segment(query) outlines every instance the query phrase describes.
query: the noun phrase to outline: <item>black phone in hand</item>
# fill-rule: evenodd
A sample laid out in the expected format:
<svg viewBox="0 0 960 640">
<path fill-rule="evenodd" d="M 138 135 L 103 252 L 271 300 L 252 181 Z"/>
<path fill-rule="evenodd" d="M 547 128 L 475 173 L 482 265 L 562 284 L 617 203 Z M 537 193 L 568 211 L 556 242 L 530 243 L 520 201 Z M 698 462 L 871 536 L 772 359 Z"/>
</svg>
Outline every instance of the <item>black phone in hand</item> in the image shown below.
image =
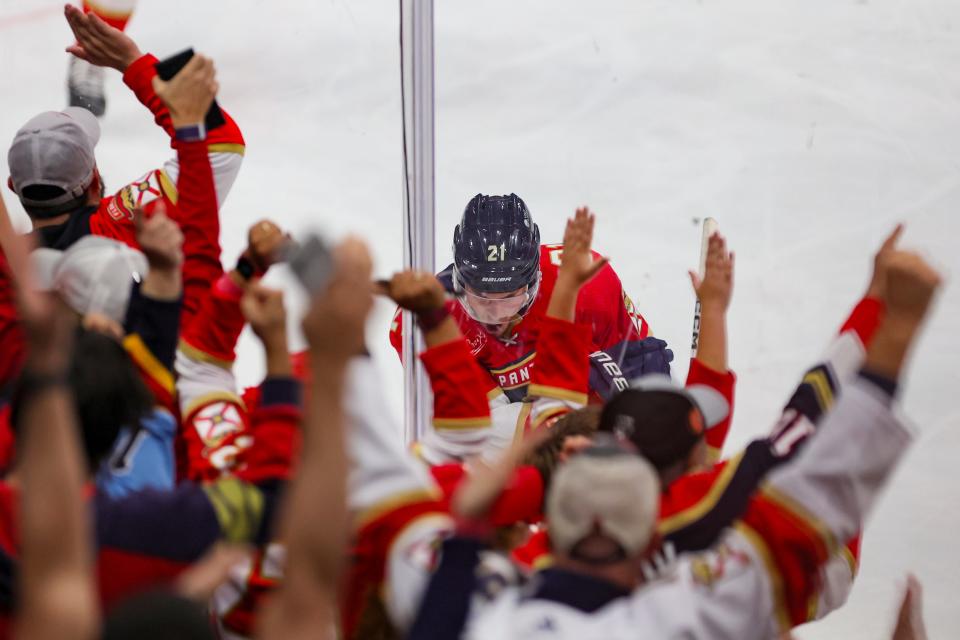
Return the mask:
<svg viewBox="0 0 960 640">
<path fill-rule="evenodd" d="M 194 55 L 194 50 L 190 48 L 185 50 L 156 63 L 155 68 L 160 79 L 165 81 L 169 81 L 185 66 Z M 225 124 L 225 119 L 223 113 L 215 99 L 206 115 L 204 124 L 207 131 L 211 131 Z"/>
</svg>

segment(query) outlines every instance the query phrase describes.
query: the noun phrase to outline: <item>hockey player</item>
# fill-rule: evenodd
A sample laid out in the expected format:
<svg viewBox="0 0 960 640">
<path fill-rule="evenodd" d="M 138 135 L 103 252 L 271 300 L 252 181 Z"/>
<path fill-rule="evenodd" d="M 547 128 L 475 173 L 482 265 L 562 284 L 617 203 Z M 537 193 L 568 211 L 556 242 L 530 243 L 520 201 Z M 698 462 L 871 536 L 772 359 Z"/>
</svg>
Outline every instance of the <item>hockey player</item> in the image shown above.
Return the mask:
<svg viewBox="0 0 960 640">
<path fill-rule="evenodd" d="M 69 106 L 83 107 L 99 117 L 104 115 L 106 106 L 103 68 L 92 64 L 81 58 L 71 56 L 69 63 L 67 80 Z M 136 0 L 83 0 L 83 13 L 91 14 L 106 24 L 123 32 L 136 7 Z"/>
<path fill-rule="evenodd" d="M 536 351 L 537 332 L 555 284 L 563 245 L 541 245 L 539 231 L 524 201 L 514 194 L 507 196 L 489 196 L 478 194 L 467 205 L 460 223 L 454 231 L 453 245 L 454 263 L 438 275 L 446 289 L 458 296 L 459 304 L 451 303 L 451 310 L 478 361 L 489 371 L 495 382 L 511 402 L 519 402 L 526 394 Z M 649 326 L 634 307 L 612 267 L 607 266 L 583 289 L 577 302 L 577 322 L 591 326 L 593 344 L 596 349 L 610 352 L 616 361 L 630 360 L 629 368 L 636 374 L 654 371 L 667 372 L 672 355 L 659 340 L 655 349 L 637 350 L 638 343 L 649 337 Z M 391 342 L 399 354 L 402 348 L 402 324 L 399 309 L 391 330 Z"/>
<path fill-rule="evenodd" d="M 887 314 L 869 350 L 863 369 L 798 457 L 775 473 L 751 501 L 743 516 L 708 553 L 683 555 L 675 572 L 667 579 L 645 582 L 640 568 L 653 540 L 660 490 L 654 469 L 640 458 L 613 447 L 577 456 L 557 473 L 548 500 L 548 518 L 554 527 L 553 544 L 558 563 L 524 591 L 507 588 L 488 606 L 471 605 L 479 545 L 469 520 L 483 515 L 505 477 L 492 474 L 479 476 L 457 504 L 464 534 L 448 540 L 409 638 L 511 638 L 634 637 L 638 628 L 653 637 L 767 639 L 806 619 L 820 579 L 819 568 L 843 540 L 856 533 L 884 483 L 909 445 L 911 434 L 891 407 L 907 352 L 916 338 L 941 279 L 919 256 L 899 251 L 891 256 L 885 273 Z M 866 449 L 856 445 L 866 440 L 872 444 Z"/>
</svg>

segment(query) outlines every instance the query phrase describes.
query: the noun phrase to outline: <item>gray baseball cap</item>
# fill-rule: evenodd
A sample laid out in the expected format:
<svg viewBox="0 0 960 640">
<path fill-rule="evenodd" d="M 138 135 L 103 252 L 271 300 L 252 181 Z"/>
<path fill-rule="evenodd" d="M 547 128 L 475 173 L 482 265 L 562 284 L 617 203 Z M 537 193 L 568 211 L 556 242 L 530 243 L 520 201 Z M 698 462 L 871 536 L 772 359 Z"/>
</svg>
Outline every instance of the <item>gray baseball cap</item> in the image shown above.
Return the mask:
<svg viewBox="0 0 960 640">
<path fill-rule="evenodd" d="M 61 111 L 50 111 L 41 113 L 30 120 L 17 132 L 8 153 L 8 162 L 13 188 L 24 205 L 40 209 L 52 209 L 81 196 L 92 182 L 95 165 L 94 149 L 100 137 L 100 128 L 96 118 L 90 111 L 80 107 L 69 107 Z M 35 200 L 24 196 L 23 192 L 25 188 L 40 185 L 56 187 L 64 190 L 64 194 L 53 199 Z"/>
</svg>

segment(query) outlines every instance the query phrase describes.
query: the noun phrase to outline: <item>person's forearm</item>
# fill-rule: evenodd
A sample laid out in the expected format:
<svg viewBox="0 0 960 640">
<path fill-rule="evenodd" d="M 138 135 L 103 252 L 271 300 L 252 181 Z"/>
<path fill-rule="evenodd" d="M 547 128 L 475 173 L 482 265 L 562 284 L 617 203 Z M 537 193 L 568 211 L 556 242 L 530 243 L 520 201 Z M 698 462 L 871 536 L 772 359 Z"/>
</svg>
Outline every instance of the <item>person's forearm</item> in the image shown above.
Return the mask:
<svg viewBox="0 0 960 640">
<path fill-rule="evenodd" d="M 138 100 L 151 111 L 157 124 L 163 128 L 172 139 L 175 133 L 171 120 L 169 110 L 153 89 L 152 80 L 157 74 L 154 66 L 159 60 L 150 53 L 143 55 L 131 63 L 123 72 L 123 79 L 129 88 L 133 90 Z"/>
<path fill-rule="evenodd" d="M 262 338 L 265 351 L 266 361 L 266 377 L 291 377 L 293 372 L 288 349 L 286 332 L 284 331 Z"/>
<path fill-rule="evenodd" d="M 152 268 L 145 278 L 141 287 L 141 291 L 144 296 L 159 301 L 165 301 L 169 302 L 179 299 L 182 292 L 182 283 L 180 269 L 162 269 Z"/>
<path fill-rule="evenodd" d="M 546 314 L 547 316 L 573 322 L 575 319 L 576 305 L 579 292 L 579 287 L 573 283 L 568 281 L 561 272 L 550 298 Z"/>
<path fill-rule="evenodd" d="M 917 319 L 895 315 L 891 313 L 884 318 L 868 349 L 864 365 L 864 369 L 887 377 L 894 380 L 898 379 L 902 369 L 915 334 L 921 322 Z"/>
<path fill-rule="evenodd" d="M 344 446 L 344 426 L 343 397 L 346 363 L 331 361 L 321 352 L 312 351 L 311 356 L 313 375 L 303 429 L 302 453 L 297 476 L 291 489 L 286 514 L 285 538 L 288 542 L 291 571 L 308 573 L 310 582 L 332 586 L 336 584 L 342 562 L 347 534 L 346 484 L 347 468 Z"/>
<path fill-rule="evenodd" d="M 22 494 L 20 510 L 21 540 L 21 621 L 30 632 L 30 638 L 87 638 L 93 636 L 97 620 L 97 608 L 93 592 L 92 541 L 82 490 L 85 475 L 71 393 L 66 381 L 66 370 L 28 366 L 24 374 L 24 383 L 38 385 L 24 399 L 18 418 L 23 436 L 20 442 Z"/>
<path fill-rule="evenodd" d="M 701 303 L 701 314 L 699 340 L 696 358 L 704 365 L 718 372 L 724 372 L 728 370 L 727 346 L 726 310 L 724 306 L 707 301 Z"/>
<path fill-rule="evenodd" d="M 223 273 L 220 257 L 218 204 L 213 173 L 206 141 L 176 142 L 178 160 L 180 167 L 177 182 L 178 199 L 176 208 L 167 214 L 179 224 L 184 240 L 183 247 L 184 261 L 182 268 L 184 307 L 184 326 L 195 316 L 213 284 Z"/>
</svg>

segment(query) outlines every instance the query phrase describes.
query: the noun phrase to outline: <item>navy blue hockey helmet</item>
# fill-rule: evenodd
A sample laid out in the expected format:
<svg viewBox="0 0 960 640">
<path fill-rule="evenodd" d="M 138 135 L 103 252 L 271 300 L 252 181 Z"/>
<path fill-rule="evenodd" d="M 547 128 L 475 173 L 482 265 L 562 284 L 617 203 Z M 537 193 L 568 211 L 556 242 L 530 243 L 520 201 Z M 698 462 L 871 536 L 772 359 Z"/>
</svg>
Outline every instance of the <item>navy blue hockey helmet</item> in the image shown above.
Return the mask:
<svg viewBox="0 0 960 640">
<path fill-rule="evenodd" d="M 505 311 L 511 311 L 511 315 L 523 315 L 533 302 L 539 285 L 540 237 L 538 226 L 533 222 L 526 204 L 517 195 L 493 196 L 478 194 L 466 205 L 460 224 L 455 228 L 453 244 L 454 264 L 453 274 L 455 288 L 470 293 L 464 301 L 467 309 L 474 318 L 484 323 L 495 324 L 505 321 Z M 524 293 L 517 295 L 517 304 L 510 306 L 501 294 L 525 289 Z M 477 304 L 469 304 L 472 298 L 479 298 L 487 311 L 480 311 Z M 491 309 L 494 304 L 499 304 L 500 310 Z"/>
</svg>

